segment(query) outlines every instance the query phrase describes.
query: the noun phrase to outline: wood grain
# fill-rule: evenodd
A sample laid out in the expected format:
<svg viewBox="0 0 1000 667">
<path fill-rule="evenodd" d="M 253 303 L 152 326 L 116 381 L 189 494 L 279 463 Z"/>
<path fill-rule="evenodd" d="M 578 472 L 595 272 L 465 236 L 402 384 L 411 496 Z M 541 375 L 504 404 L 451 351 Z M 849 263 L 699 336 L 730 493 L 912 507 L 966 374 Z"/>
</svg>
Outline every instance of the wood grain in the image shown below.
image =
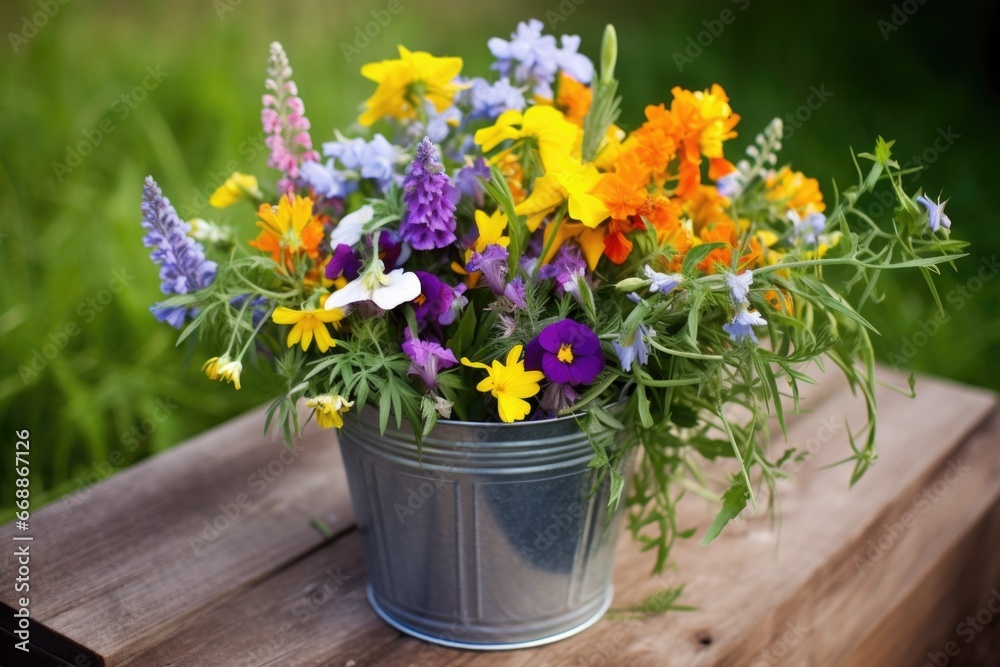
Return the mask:
<svg viewBox="0 0 1000 667">
<path fill-rule="evenodd" d="M 922 665 L 921 655 L 942 649 L 964 617 L 982 609 L 1000 572 L 994 553 L 1000 534 L 1000 424 L 993 394 L 936 380 L 921 379 L 916 400 L 880 390 L 880 460 L 853 491 L 848 491 L 849 468 L 820 469 L 848 452 L 844 420 L 860 426 L 864 406 L 839 383 L 824 382 L 808 397 L 814 411 L 790 421 L 789 442 L 820 447 L 783 487 L 781 533 L 763 516 L 738 520 L 707 550 L 685 541 L 675 551 L 680 574 L 649 578 L 651 559 L 625 537 L 620 545 L 615 576 L 617 609 L 628 608 L 665 586 L 687 583 L 684 602 L 699 609 L 656 616 L 607 618 L 577 637 L 539 649 L 488 654 L 439 648 L 406 637 L 381 622 L 367 606 L 361 545 L 353 524 L 338 453 L 332 441 L 312 432 L 305 441 L 305 452 L 256 496 L 237 520 L 196 557 L 188 539 L 240 492 L 254 494 L 247 476 L 278 456 L 280 445 L 261 440 L 259 415 L 252 414 L 102 484 L 81 504 L 59 503 L 34 518 L 52 553 L 37 568 L 51 599 L 39 603 L 35 616 L 59 637 L 74 640 L 110 664 L 175 665 L 514 666 L 599 665 Z M 701 500 L 684 506 L 684 525 L 705 526 L 711 508 Z M 966 661 L 995 645 L 986 628 L 962 650 Z M 310 516 L 323 516 L 339 536 L 325 541 L 307 525 Z M 914 520 L 901 531 L 892 528 L 909 511 Z M 877 560 L 868 550 L 883 540 Z"/>
</svg>

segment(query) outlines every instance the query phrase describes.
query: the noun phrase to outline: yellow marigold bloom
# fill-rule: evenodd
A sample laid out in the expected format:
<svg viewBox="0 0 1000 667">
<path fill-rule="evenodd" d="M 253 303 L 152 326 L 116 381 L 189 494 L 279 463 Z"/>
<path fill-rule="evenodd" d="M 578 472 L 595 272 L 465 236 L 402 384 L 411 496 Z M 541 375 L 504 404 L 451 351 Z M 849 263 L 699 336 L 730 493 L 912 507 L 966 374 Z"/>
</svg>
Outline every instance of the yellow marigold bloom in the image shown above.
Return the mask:
<svg viewBox="0 0 1000 667">
<path fill-rule="evenodd" d="M 326 327 L 326 323 L 336 323 L 343 319 L 345 312 L 339 308 L 328 309 L 324 308 L 309 310 L 294 310 L 283 306 L 277 308 L 272 315 L 272 319 L 275 323 L 285 325 L 294 325 L 287 337 L 287 346 L 291 347 L 299 342 L 302 350 L 306 351 L 314 338 L 320 352 L 324 352 L 337 345 Z"/>
<path fill-rule="evenodd" d="M 209 200 L 210 205 L 217 208 L 225 208 L 245 199 L 262 199 L 263 195 L 259 188 L 257 178 L 252 175 L 234 172 L 225 182 L 214 191 Z"/>
<path fill-rule="evenodd" d="M 426 52 L 412 52 L 399 44 L 400 59 L 365 64 L 360 71 L 363 76 L 379 84 L 375 92 L 366 102 L 367 108 L 358 120 L 362 125 L 369 126 L 387 116 L 401 121 L 416 117 L 416 109 L 426 101 L 430 102 L 439 113 L 450 107 L 456 93 L 466 87 L 455 82 L 464 64 L 461 57 L 436 57 Z"/>
<path fill-rule="evenodd" d="M 320 220 L 313 215 L 313 201 L 306 197 L 286 195 L 281 198 L 278 207 L 266 203 L 261 205 L 258 211 L 259 220 L 256 225 L 263 228 L 257 239 L 248 244 L 271 254 L 274 261 L 292 269 L 294 265 L 294 256 L 303 253 L 313 259 L 318 259 L 319 253 L 318 248 L 323 239 L 324 231 Z"/>
<path fill-rule="evenodd" d="M 500 115 L 493 126 L 478 130 L 474 137 L 475 143 L 481 146 L 484 152 L 488 152 L 506 140 L 533 139 L 536 145 L 545 171 L 557 171 L 578 168 L 580 162 L 579 153 L 582 140 L 582 129 L 567 120 L 562 112 L 552 106 L 531 106 L 523 113 L 516 110 L 509 110 Z"/>
<path fill-rule="evenodd" d="M 241 388 L 240 381 L 240 376 L 242 369 L 242 363 L 238 360 L 232 360 L 227 353 L 219 357 L 214 357 L 205 362 L 202 369 L 210 380 L 222 380 L 232 383 L 238 391 Z"/>
<path fill-rule="evenodd" d="M 516 345 L 509 351 L 505 365 L 498 360 L 493 360 L 492 367 L 480 362 L 472 362 L 463 356 L 462 365 L 487 370 L 488 376 L 477 385 L 478 391 L 491 393 L 498 401 L 499 414 L 502 421 L 506 423 L 523 420 L 530 412 L 530 405 L 525 399 L 535 396 L 540 390 L 539 381 L 545 377 L 541 371 L 525 371 L 524 361 L 520 359 L 523 345 Z"/>
<path fill-rule="evenodd" d="M 794 172 L 787 167 L 782 167 L 778 172 L 766 180 L 767 191 L 766 198 L 771 201 L 784 202 L 789 208 L 794 210 L 803 218 L 810 213 L 821 213 L 826 209 L 817 179 L 807 177 L 801 172 Z"/>
<path fill-rule="evenodd" d="M 325 429 L 332 428 L 341 428 L 343 424 L 342 413 L 346 412 L 354 405 L 354 401 L 349 401 L 341 395 L 322 394 L 305 400 L 306 406 L 315 410 L 316 420 L 320 427 Z"/>
</svg>

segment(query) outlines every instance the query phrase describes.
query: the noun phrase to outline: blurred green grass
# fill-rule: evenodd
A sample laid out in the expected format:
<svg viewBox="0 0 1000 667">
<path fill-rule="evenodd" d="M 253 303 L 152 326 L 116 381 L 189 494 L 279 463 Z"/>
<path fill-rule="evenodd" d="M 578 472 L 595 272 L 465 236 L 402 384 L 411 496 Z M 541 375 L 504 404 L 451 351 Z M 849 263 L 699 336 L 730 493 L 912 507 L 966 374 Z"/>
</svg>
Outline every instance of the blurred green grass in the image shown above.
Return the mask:
<svg viewBox="0 0 1000 667">
<path fill-rule="evenodd" d="M 210 216 L 250 236 L 255 218 L 246 208 L 216 213 L 205 205 L 207 195 L 233 167 L 270 178 L 260 144 L 259 107 L 268 42 L 284 42 L 318 143 L 331 137 L 334 127 L 348 129 L 371 88 L 357 73 L 361 63 L 393 56 L 395 44 L 466 57 L 466 73 L 485 73 L 491 59 L 485 44 L 489 36 L 506 36 L 520 20 L 536 15 L 556 33 L 581 34 L 584 52 L 595 58 L 604 23 L 616 23 L 620 38 L 619 72 L 626 129 L 641 123 L 644 104 L 668 101 L 674 84 L 699 89 L 719 81 L 743 118 L 728 153 L 733 158 L 772 117 L 795 112 L 822 85 L 834 94 L 786 142 L 783 157 L 820 180 L 829 200 L 833 178 L 846 185 L 854 178 L 848 148 L 869 149 L 878 133 L 894 139 L 902 161 L 931 148 L 940 130 L 949 128 L 960 137 L 931 163 L 920 181 L 931 194 L 946 193 L 956 236 L 973 241 L 971 256 L 939 281 L 943 295 L 974 280 L 982 258 L 992 258 L 1000 248 L 1000 233 L 993 219 L 996 81 L 986 69 L 986 36 L 996 23 L 995 15 L 976 14 L 975 3 L 925 4 L 885 39 L 877 21 L 892 19 L 892 3 L 848 3 L 646 2 L 464 3 L 402 0 L 403 11 L 349 59 L 343 49 L 387 2 L 366 0 L 343 6 L 315 1 L 296 3 L 293 9 L 255 0 L 190 1 L 173 3 L 64 4 L 24 45 L 9 42 L 42 7 L 36 2 L 7 2 L 0 11 L 8 41 L 0 69 L 3 115 L 0 143 L 0 420 L 7 442 L 16 429 L 31 429 L 33 506 L 75 490 L 263 402 L 271 395 L 268 375 L 247 369 L 242 392 L 203 379 L 198 362 L 216 350 L 174 348 L 176 332 L 153 321 L 147 306 L 159 297 L 157 274 L 140 242 L 139 198 L 143 176 L 153 174 L 184 217 Z M 914 336 L 935 312 L 920 278 L 888 277 L 885 302 L 865 312 L 884 336 L 875 342 L 881 359 L 904 355 L 917 370 L 998 389 L 1000 291 L 993 280 L 969 298 L 946 303 L 947 320 L 932 336 Z M 60 174 L 53 162 L 67 163 L 67 149 L 110 127 L 70 173 Z M 123 98 L 146 78 L 149 66 L 162 77 L 133 108 Z M 13 504 L 12 467 L 5 464 L 0 479 L 0 508 Z M 122 291 L 111 292 L 116 269 L 131 277 Z M 730 26 L 713 22 L 727 8 L 736 16 Z M 679 69 L 674 53 L 697 54 Z M 688 39 L 708 43 L 699 54 Z M 23 372 L 34 358 L 38 373 Z"/>
</svg>

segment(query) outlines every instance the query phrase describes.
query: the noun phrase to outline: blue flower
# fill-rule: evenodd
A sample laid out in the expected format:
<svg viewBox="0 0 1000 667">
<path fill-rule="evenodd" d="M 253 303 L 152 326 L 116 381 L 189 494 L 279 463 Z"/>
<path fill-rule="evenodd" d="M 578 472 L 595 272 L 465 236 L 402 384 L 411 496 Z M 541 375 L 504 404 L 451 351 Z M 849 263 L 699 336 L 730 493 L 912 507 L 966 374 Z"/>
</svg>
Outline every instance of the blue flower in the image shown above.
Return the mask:
<svg viewBox="0 0 1000 667">
<path fill-rule="evenodd" d="M 744 186 L 742 172 L 735 170 L 728 174 L 717 179 L 716 186 L 719 195 L 732 199 L 738 197 L 743 191 Z"/>
<path fill-rule="evenodd" d="M 726 283 L 730 289 L 733 300 L 736 304 L 746 303 L 750 285 L 753 281 L 752 270 L 747 270 L 740 274 L 728 273 L 725 276 Z"/>
<path fill-rule="evenodd" d="M 787 217 L 793 224 L 793 235 L 803 240 L 809 244 L 816 244 L 820 235 L 825 231 L 827 219 L 824 214 L 816 212 L 811 212 L 803 219 L 795 209 L 789 209 Z"/>
<path fill-rule="evenodd" d="M 179 218 L 175 210 L 152 177 L 148 175 L 144 184 L 141 207 L 143 216 L 142 225 L 147 232 L 143 239 L 144 246 L 154 248 L 149 257 L 160 266 L 161 289 L 164 294 L 185 294 L 205 288 L 214 280 L 217 264 L 206 259 L 203 246 L 189 235 L 190 226 Z M 164 321 L 176 328 L 181 328 L 192 310 L 182 306 L 166 307 L 156 303 L 150 309 L 159 321 Z"/>
<path fill-rule="evenodd" d="M 950 230 L 952 225 L 950 219 L 944 212 L 945 206 L 947 202 L 942 203 L 939 198 L 936 203 L 924 195 L 921 195 L 916 198 L 917 203 L 921 204 L 927 210 L 928 216 L 928 222 L 932 232 L 937 232 L 940 227 Z"/>
<path fill-rule="evenodd" d="M 494 120 L 505 111 L 510 110 L 523 111 L 526 105 L 522 89 L 513 86 L 508 79 L 504 78 L 492 83 L 480 77 L 471 80 L 471 86 L 465 94 L 468 103 L 471 108 L 468 115 L 469 120 Z"/>
<path fill-rule="evenodd" d="M 588 57 L 577 52 L 582 39 L 577 35 L 562 35 L 561 40 L 561 48 L 556 55 L 556 60 L 559 68 L 581 83 L 586 84 L 591 82 L 594 72 L 594 66 Z"/>
<path fill-rule="evenodd" d="M 491 172 L 484 159 L 479 156 L 471 166 L 462 167 L 455 175 L 453 180 L 455 185 L 461 193 L 472 199 L 477 209 L 483 208 L 485 191 L 480 178 L 490 181 Z"/>
<path fill-rule="evenodd" d="M 644 269 L 646 276 L 652 283 L 649 287 L 649 291 L 654 293 L 658 292 L 665 295 L 672 291 L 683 281 L 683 277 L 679 274 L 666 274 L 654 271 L 648 264 Z"/>
<path fill-rule="evenodd" d="M 360 138 L 348 139 L 338 135 L 338 141 L 323 143 L 323 152 L 329 159 L 325 164 L 313 163 L 301 173 L 304 181 L 320 195 L 330 198 L 338 197 L 342 198 L 357 190 L 359 179 L 369 179 L 375 181 L 384 193 L 392 184 L 401 181 L 396 169 L 403 154 L 401 149 L 392 145 L 382 134 L 376 134 L 370 142 Z"/>
<path fill-rule="evenodd" d="M 493 65 L 494 69 L 510 77 L 515 85 L 531 86 L 534 94 L 551 99 L 553 95 L 551 86 L 559 69 L 564 71 L 578 81 L 585 84 L 593 79 L 594 67 L 589 58 L 579 53 L 580 37 L 576 35 L 563 35 L 559 46 L 554 36 L 541 34 L 545 24 L 535 18 L 527 22 L 520 22 L 508 41 L 500 38 L 489 39 L 488 47 L 497 60 Z"/>
<path fill-rule="evenodd" d="M 443 143 L 448 136 L 452 128 L 459 126 L 462 120 L 462 114 L 455 106 L 451 106 L 439 113 L 429 100 L 425 105 L 424 111 L 426 122 L 414 121 L 406 125 L 405 134 L 411 140 L 417 140 L 426 135 L 433 143 Z"/>
<path fill-rule="evenodd" d="M 641 366 L 647 365 L 650 350 L 649 339 L 653 333 L 644 323 L 640 323 L 639 327 L 630 340 L 620 343 L 620 339 L 612 342 L 614 350 L 619 358 L 622 369 L 626 372 L 630 372 L 633 363 L 637 362 Z"/>
<path fill-rule="evenodd" d="M 766 325 L 767 323 L 760 315 L 757 311 L 752 311 L 743 306 L 736 315 L 731 322 L 723 325 L 723 330 L 730 335 L 731 339 L 736 343 L 740 343 L 749 338 L 755 345 L 759 342 L 751 327 Z"/>
</svg>

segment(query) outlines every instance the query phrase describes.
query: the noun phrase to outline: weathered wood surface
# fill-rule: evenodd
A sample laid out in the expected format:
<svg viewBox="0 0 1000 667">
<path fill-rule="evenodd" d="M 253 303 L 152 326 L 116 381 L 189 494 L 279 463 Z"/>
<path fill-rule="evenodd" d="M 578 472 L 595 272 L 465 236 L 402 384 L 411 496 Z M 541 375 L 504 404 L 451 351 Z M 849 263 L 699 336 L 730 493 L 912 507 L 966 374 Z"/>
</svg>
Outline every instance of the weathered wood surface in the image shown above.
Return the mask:
<svg viewBox="0 0 1000 667">
<path fill-rule="evenodd" d="M 819 450 L 783 485 L 781 535 L 768 519 L 750 517 L 732 526 L 707 550 L 690 540 L 675 550 L 679 573 L 650 579 L 650 558 L 625 536 L 618 552 L 615 608 L 634 606 L 665 586 L 687 585 L 682 601 L 698 610 L 639 617 L 619 614 L 566 641 L 537 649 L 492 654 L 439 648 L 405 637 L 377 619 L 364 596 L 365 572 L 337 446 L 329 433 L 309 432 L 294 455 L 260 437 L 260 412 L 245 416 L 33 515 L 32 637 L 41 647 L 75 665 L 434 665 L 627 665 L 631 667 L 685 665 L 923 665 L 936 655 L 940 664 L 1000 664 L 1000 612 L 1000 557 L 1000 419 L 993 394 L 924 377 L 913 401 L 888 390 L 880 391 L 880 460 L 851 492 L 846 467 L 820 470 L 848 452 L 845 424 L 861 425 L 864 406 L 839 382 L 825 382 L 806 399 L 813 410 L 790 421 L 789 443 Z M 685 507 L 685 525 L 706 525 L 708 505 L 697 501 Z M 309 525 L 311 517 L 323 520 L 336 534 L 327 540 Z M 9 582 L 14 562 L 4 555 L 2 579 Z M 0 602 L 10 607 L 14 593 L 0 590 Z M 12 526 L 0 528 L 0 538 L 10 543 Z M 10 665 L 21 656 L 5 651 L 0 656 Z M 5 609 L 1 627 L 9 627 L 10 615 Z"/>
</svg>

